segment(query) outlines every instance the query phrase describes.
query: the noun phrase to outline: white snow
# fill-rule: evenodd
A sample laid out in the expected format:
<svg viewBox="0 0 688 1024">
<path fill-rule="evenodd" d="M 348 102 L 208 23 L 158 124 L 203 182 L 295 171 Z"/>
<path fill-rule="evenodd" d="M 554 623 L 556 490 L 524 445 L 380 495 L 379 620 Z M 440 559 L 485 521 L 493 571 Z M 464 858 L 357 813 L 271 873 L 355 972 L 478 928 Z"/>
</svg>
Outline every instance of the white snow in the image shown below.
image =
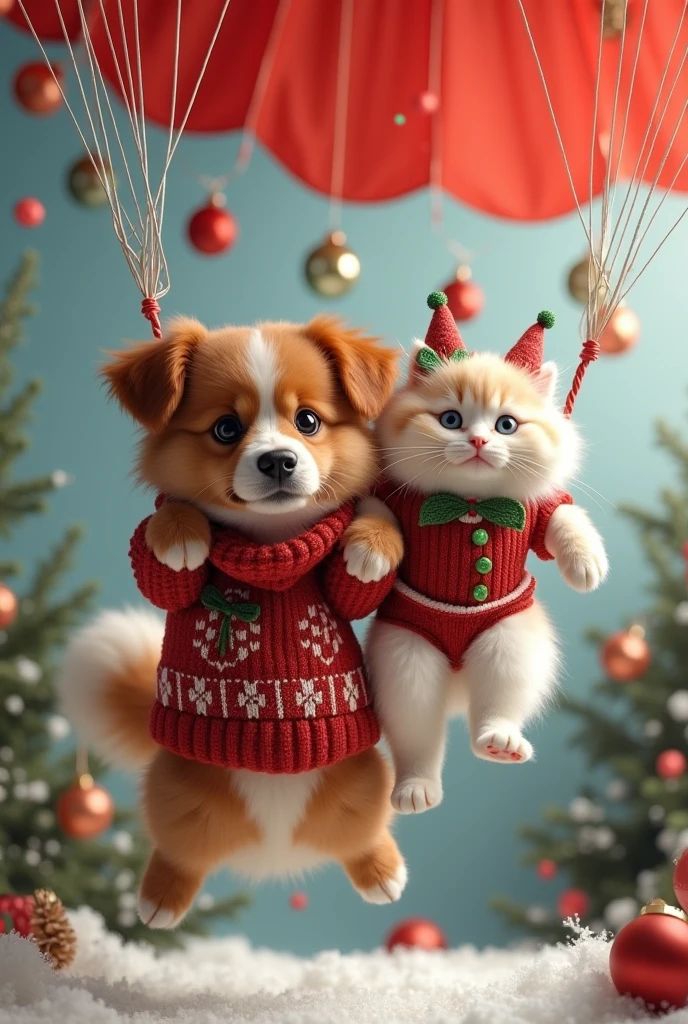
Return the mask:
<svg viewBox="0 0 688 1024">
<path fill-rule="evenodd" d="M 460 949 L 436 953 L 408 951 L 349 954 L 326 952 L 309 959 L 253 948 L 240 938 L 193 940 L 183 952 L 156 954 L 148 947 L 125 944 L 105 930 L 99 917 L 87 908 L 71 914 L 79 939 L 78 959 L 68 972 L 53 974 L 32 944 L 14 935 L 0 937 L 0 1024 L 163 1024 L 386 1024 L 621 1024 L 638 1020 L 657 1021 L 631 1000 L 618 997 L 609 979 L 607 967 L 609 946 L 604 939 L 585 933 L 571 945 L 520 951 Z M 675 1024 L 688 1024 L 688 1008 L 663 1019 Z"/>
</svg>

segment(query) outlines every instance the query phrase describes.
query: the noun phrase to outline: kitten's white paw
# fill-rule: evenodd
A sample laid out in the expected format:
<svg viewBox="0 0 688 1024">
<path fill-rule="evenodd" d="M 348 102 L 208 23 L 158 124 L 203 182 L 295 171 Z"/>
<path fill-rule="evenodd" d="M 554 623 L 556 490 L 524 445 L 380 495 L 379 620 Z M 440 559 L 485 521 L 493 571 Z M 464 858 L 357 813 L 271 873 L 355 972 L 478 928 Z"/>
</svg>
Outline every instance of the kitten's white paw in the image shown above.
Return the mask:
<svg viewBox="0 0 688 1024">
<path fill-rule="evenodd" d="M 408 875 L 406 865 L 402 862 L 395 874 L 381 881 L 369 889 L 357 889 L 361 896 L 368 903 L 380 905 L 397 902 L 400 898 L 407 884 Z"/>
<path fill-rule="evenodd" d="M 344 547 L 343 557 L 346 563 L 348 573 L 364 583 L 381 581 L 391 570 L 391 565 L 388 558 L 359 541 L 352 541 Z"/>
<path fill-rule="evenodd" d="M 528 762 L 533 756 L 534 750 L 529 741 L 525 739 L 516 725 L 504 720 L 485 724 L 480 730 L 472 745 L 474 753 L 479 758 L 494 762 L 516 764 Z"/>
<path fill-rule="evenodd" d="M 208 545 L 203 541 L 197 540 L 189 540 L 172 546 L 163 553 L 156 553 L 158 561 L 177 572 L 185 569 L 194 570 L 202 566 L 208 557 L 209 553 Z"/>
<path fill-rule="evenodd" d="M 557 560 L 562 577 L 574 589 L 581 592 L 588 592 L 597 589 L 607 575 L 608 569 L 608 560 L 604 548 L 596 547 L 585 550 L 572 550 L 560 556 Z"/>
<path fill-rule="evenodd" d="M 391 798 L 392 805 L 398 812 L 403 814 L 422 813 L 440 804 L 443 797 L 442 783 L 439 779 L 416 778 L 405 778 L 396 783 Z"/>
<path fill-rule="evenodd" d="M 140 895 L 138 901 L 138 914 L 141 921 L 148 927 L 155 929 L 161 929 L 168 930 L 174 928 L 180 918 L 176 916 L 171 910 L 161 907 L 157 907 L 154 903 Z"/>
</svg>

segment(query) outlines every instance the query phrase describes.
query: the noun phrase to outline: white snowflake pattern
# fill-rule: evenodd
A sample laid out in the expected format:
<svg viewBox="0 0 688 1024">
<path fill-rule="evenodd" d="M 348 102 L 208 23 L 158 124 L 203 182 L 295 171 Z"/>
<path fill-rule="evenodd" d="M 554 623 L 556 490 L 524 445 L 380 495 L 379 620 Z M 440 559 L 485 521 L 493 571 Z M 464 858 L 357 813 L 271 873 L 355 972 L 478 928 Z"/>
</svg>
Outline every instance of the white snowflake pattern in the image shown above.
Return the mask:
<svg viewBox="0 0 688 1024">
<path fill-rule="evenodd" d="M 244 692 L 239 694 L 237 698 L 237 702 L 240 707 L 245 708 L 249 719 L 253 718 L 258 719 L 260 715 L 260 709 L 265 707 L 266 701 L 266 697 L 264 693 L 258 693 L 258 682 L 243 681 Z"/>
<path fill-rule="evenodd" d="M 302 635 L 301 644 L 304 649 L 308 650 L 326 666 L 330 666 L 335 659 L 342 645 L 342 640 L 337 623 L 327 605 L 322 604 L 307 606 L 307 617 L 299 621 L 298 625 Z"/>
<path fill-rule="evenodd" d="M 355 711 L 357 707 L 360 693 L 358 685 L 355 682 L 352 674 L 347 674 L 346 679 L 343 694 L 344 692 L 344 697 L 348 704 L 350 711 Z"/>
<path fill-rule="evenodd" d="M 200 715 L 206 715 L 208 707 L 212 701 L 212 694 L 206 690 L 205 678 L 195 678 L 193 687 L 188 690 L 188 698 L 191 702 L 195 702 L 196 709 L 196 713 Z"/>
<path fill-rule="evenodd" d="M 305 717 L 314 717 L 316 714 L 317 706 L 323 702 L 323 696 L 322 692 L 316 690 L 314 681 L 310 680 L 303 680 L 301 686 L 301 691 L 296 693 L 295 698 L 297 704 L 303 708 Z"/>
<path fill-rule="evenodd" d="M 163 668 L 160 675 L 159 686 L 159 695 L 161 703 L 166 707 L 168 706 L 172 695 L 172 685 L 167 668 Z"/>
</svg>

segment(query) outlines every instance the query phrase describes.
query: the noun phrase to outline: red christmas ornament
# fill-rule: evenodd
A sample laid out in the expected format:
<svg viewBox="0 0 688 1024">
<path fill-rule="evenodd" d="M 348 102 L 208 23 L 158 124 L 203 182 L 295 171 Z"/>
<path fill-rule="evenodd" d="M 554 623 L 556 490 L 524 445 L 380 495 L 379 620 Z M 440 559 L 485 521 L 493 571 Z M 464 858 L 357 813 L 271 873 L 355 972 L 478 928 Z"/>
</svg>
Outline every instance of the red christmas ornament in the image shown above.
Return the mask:
<svg viewBox="0 0 688 1024">
<path fill-rule="evenodd" d="M 615 633 L 606 640 L 600 652 L 600 660 L 603 668 L 609 677 L 615 681 L 623 683 L 634 681 L 640 678 L 647 670 L 651 662 L 651 652 L 646 640 L 644 629 L 638 625 L 633 625 L 628 630 Z"/>
<path fill-rule="evenodd" d="M 22 66 L 15 76 L 13 86 L 14 94 L 18 103 L 26 112 L 41 116 L 53 114 L 62 104 L 62 95 L 52 72 L 62 84 L 63 73 L 59 65 L 53 64 L 50 69 L 44 62 L 32 62 Z"/>
<path fill-rule="evenodd" d="M 32 938 L 56 970 L 68 966 L 73 961 L 76 950 L 76 936 L 69 922 L 61 902 L 51 890 L 40 889 L 28 896 L 0 895 L 0 935 L 14 931 L 24 938 Z"/>
<path fill-rule="evenodd" d="M 588 895 L 584 890 L 572 888 L 563 891 L 560 895 L 557 904 L 557 909 L 561 919 L 576 916 L 583 918 L 587 915 L 590 903 Z"/>
<path fill-rule="evenodd" d="M 33 228 L 40 226 L 43 222 L 46 215 L 46 211 L 44 206 L 39 200 L 34 197 L 24 197 L 15 204 L 13 212 L 16 222 L 24 227 Z"/>
<path fill-rule="evenodd" d="M 14 5 L 14 0 L 0 0 L 0 17 L 7 15 L 12 9 Z"/>
<path fill-rule="evenodd" d="M 13 623 L 16 618 L 18 610 L 18 599 L 11 589 L 4 584 L 0 584 L 0 629 L 5 629 Z"/>
<path fill-rule="evenodd" d="M 225 197 L 218 193 L 211 196 L 207 204 L 195 211 L 188 222 L 187 233 L 190 243 L 197 251 L 207 255 L 217 255 L 229 249 L 234 243 L 238 235 L 238 226 L 236 220 L 224 207 Z"/>
<path fill-rule="evenodd" d="M 642 999 L 653 1008 L 683 1007 L 688 999 L 688 922 L 682 912 L 665 904 L 663 900 L 654 900 L 641 910 L 641 915 L 626 925 L 618 932 L 610 951 L 610 971 L 613 982 L 619 993 Z"/>
<path fill-rule="evenodd" d="M 551 880 L 556 876 L 558 869 L 556 862 L 550 859 L 543 859 L 538 862 L 536 870 L 539 877 L 544 880 Z"/>
<path fill-rule="evenodd" d="M 685 773 L 687 765 L 686 757 L 680 750 L 674 749 L 668 749 L 659 754 L 656 760 L 655 767 L 657 775 L 666 780 L 679 778 Z"/>
<path fill-rule="evenodd" d="M 676 862 L 673 878 L 673 886 L 676 897 L 682 909 L 686 912 L 688 905 L 688 850 L 684 850 Z"/>
<path fill-rule="evenodd" d="M 114 815 L 114 804 L 108 791 L 95 783 L 90 775 L 84 773 L 66 790 L 59 796 L 56 807 L 57 820 L 61 828 L 68 836 L 78 839 L 88 839 L 96 837 L 108 829 L 112 823 Z"/>
<path fill-rule="evenodd" d="M 289 904 L 291 908 L 296 911 L 303 911 L 307 909 L 309 901 L 307 893 L 303 891 L 294 891 L 289 898 Z"/>
<path fill-rule="evenodd" d="M 429 950 L 446 949 L 448 945 L 446 937 L 441 929 L 432 921 L 420 918 L 410 918 L 401 922 L 394 927 L 388 935 L 385 942 L 386 948 L 389 952 L 398 947 L 408 947 Z"/>
<path fill-rule="evenodd" d="M 480 313 L 484 305 L 484 294 L 481 288 L 472 281 L 470 267 L 463 265 L 458 267 L 454 279 L 442 287 L 447 297 L 449 308 L 456 321 L 469 321 Z"/>
</svg>

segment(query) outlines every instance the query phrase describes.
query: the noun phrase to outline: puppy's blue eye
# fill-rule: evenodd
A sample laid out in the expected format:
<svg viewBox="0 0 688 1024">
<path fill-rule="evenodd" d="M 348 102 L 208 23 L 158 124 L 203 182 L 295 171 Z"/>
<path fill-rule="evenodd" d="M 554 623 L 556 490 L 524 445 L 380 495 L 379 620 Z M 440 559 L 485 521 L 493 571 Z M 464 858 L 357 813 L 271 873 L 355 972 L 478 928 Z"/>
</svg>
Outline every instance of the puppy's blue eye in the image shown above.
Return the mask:
<svg viewBox="0 0 688 1024">
<path fill-rule="evenodd" d="M 499 433 L 507 435 L 514 434 L 517 430 L 519 425 L 517 420 L 512 416 L 506 414 L 499 417 L 496 422 L 495 428 Z"/>
<path fill-rule="evenodd" d="M 212 428 L 212 434 L 214 439 L 218 442 L 225 445 L 233 444 L 239 440 L 244 433 L 244 429 L 239 418 L 235 415 L 226 415 L 218 419 Z"/>
<path fill-rule="evenodd" d="M 294 421 L 297 428 L 302 434 L 309 436 L 313 436 L 319 431 L 321 424 L 321 420 L 317 414 L 312 410 L 307 408 L 302 408 L 297 413 Z"/>
<path fill-rule="evenodd" d="M 461 428 L 463 421 L 461 414 L 456 410 L 447 410 L 439 416 L 439 422 L 444 428 L 453 430 Z"/>
</svg>

